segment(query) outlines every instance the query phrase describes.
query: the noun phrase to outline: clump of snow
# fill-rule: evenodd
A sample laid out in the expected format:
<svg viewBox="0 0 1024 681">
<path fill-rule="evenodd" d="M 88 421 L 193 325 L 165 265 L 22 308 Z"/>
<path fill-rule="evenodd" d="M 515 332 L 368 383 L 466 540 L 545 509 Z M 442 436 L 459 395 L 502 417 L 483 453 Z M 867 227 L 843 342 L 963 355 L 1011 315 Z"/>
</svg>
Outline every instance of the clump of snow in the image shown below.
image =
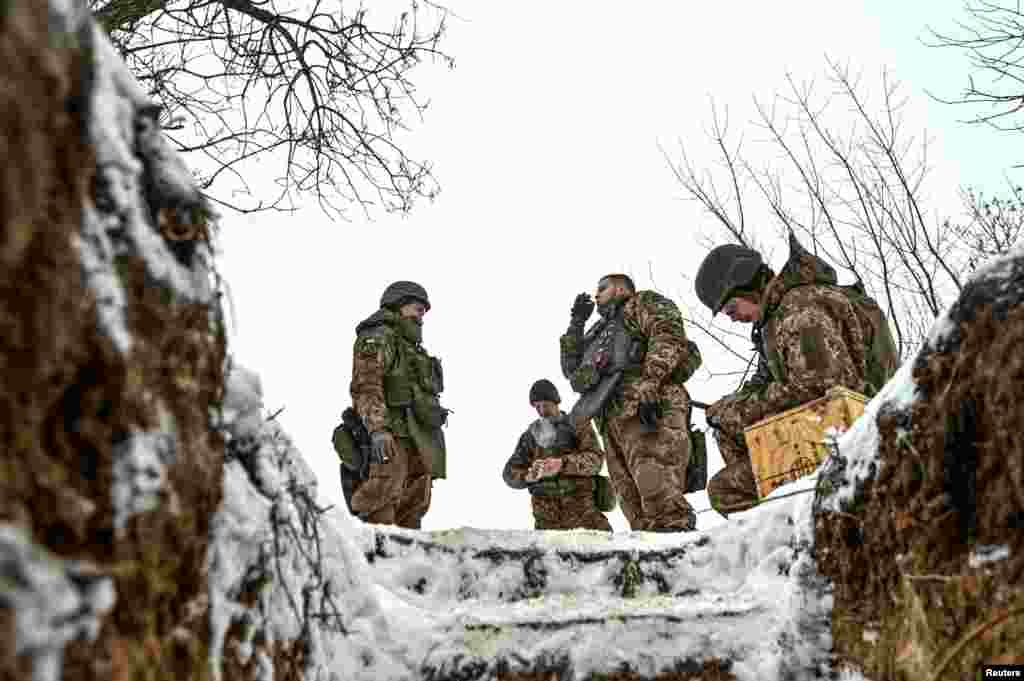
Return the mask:
<svg viewBox="0 0 1024 681">
<path fill-rule="evenodd" d="M 157 430 L 150 432 L 133 432 L 113 447 L 113 483 L 111 488 L 112 504 L 114 512 L 114 528 L 122 532 L 128 519 L 136 514 L 157 509 L 165 492 L 168 466 L 174 464 L 176 445 L 173 430 Z M 172 495 L 174 490 L 168 490 Z"/>
<path fill-rule="evenodd" d="M 200 194 L 191 175 L 156 124 L 154 104 L 135 80 L 105 35 L 90 18 L 85 17 L 93 62 L 93 75 L 89 103 L 89 137 L 96 156 L 96 194 L 83 208 L 82 232 L 75 239 L 88 284 L 98 298 L 100 321 L 119 349 L 126 354 L 131 348 L 132 340 L 126 329 L 124 316 L 125 294 L 115 266 L 117 255 L 132 254 L 142 257 L 151 276 L 187 299 L 208 303 L 213 300 L 214 291 L 210 281 L 209 258 L 194 257 L 191 269 L 181 265 L 174 257 L 152 222 L 143 184 L 150 188 L 150 196 L 169 206 L 200 202 Z"/>
<path fill-rule="evenodd" d="M 68 642 L 81 637 L 91 641 L 98 635 L 101 619 L 111 611 L 115 602 L 115 592 L 111 578 L 99 575 L 96 569 L 86 563 L 61 559 L 33 542 L 23 528 L 0 523 L 0 604 L 12 611 L 14 616 L 14 653 L 28 656 L 32 660 L 32 681 L 58 681 L 61 677 L 63 650 Z"/>
<path fill-rule="evenodd" d="M 240 619 L 248 624 L 239 652 L 244 662 L 248 655 L 264 655 L 254 643 L 255 633 L 260 632 L 267 645 L 303 641 L 309 646 L 308 663 L 326 679 L 409 679 L 417 677 L 408 648 L 419 636 L 432 615 L 418 610 L 407 616 L 410 607 L 372 582 L 365 557 L 351 541 L 357 522 L 345 511 L 333 511 L 317 506 L 317 484 L 313 473 L 276 421 L 256 417 L 261 402 L 258 376 L 235 365 L 229 375 L 225 403 L 225 427 L 231 436 L 224 472 L 222 504 L 213 520 L 207 559 L 212 632 L 210 665 L 215 678 L 220 678 L 226 633 L 232 622 Z M 240 594 L 255 592 L 256 606 L 247 609 L 239 601 Z"/>
<path fill-rule="evenodd" d="M 1013 272 L 1024 256 L 1024 241 L 1012 248 L 1006 253 L 989 258 L 972 273 L 970 281 L 970 286 L 981 286 L 992 287 L 993 296 L 996 300 L 1003 294 L 1007 293 L 1011 284 Z M 952 335 L 957 326 L 951 321 L 951 313 L 954 306 L 951 305 L 937 318 L 931 329 L 927 338 L 927 346 L 932 347 L 938 347 Z"/>
<path fill-rule="evenodd" d="M 823 510 L 840 511 L 852 502 L 864 481 L 873 477 L 881 464 L 878 454 L 879 438 L 877 423 L 878 412 L 884 404 L 904 409 L 909 408 L 917 398 L 917 388 L 913 378 L 913 360 L 904 361 L 894 376 L 865 406 L 863 414 L 835 441 L 836 451 L 823 462 L 821 478 L 827 480 L 833 489 L 823 492 L 819 502 Z"/>
<path fill-rule="evenodd" d="M 1008 546 L 1004 544 L 1002 545 L 977 545 L 969 556 L 969 564 L 971 568 L 976 568 L 987 563 L 1001 561 L 1007 559 L 1010 555 L 1010 550 Z"/>
</svg>

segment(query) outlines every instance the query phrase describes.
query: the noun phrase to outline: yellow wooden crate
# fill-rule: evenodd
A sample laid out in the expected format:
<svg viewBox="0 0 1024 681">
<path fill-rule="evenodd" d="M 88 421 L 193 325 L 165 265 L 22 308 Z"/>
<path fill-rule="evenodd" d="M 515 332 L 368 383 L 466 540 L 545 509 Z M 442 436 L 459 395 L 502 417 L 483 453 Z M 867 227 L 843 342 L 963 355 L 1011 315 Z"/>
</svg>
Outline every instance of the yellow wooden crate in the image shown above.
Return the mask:
<svg viewBox="0 0 1024 681">
<path fill-rule="evenodd" d="M 760 498 L 764 497 L 776 488 L 813 472 L 826 457 L 825 432 L 830 428 L 840 432 L 844 431 L 863 413 L 866 399 L 863 395 L 838 385 L 829 390 L 825 396 L 765 419 L 745 429 L 744 434 L 750 455 Z"/>
</svg>

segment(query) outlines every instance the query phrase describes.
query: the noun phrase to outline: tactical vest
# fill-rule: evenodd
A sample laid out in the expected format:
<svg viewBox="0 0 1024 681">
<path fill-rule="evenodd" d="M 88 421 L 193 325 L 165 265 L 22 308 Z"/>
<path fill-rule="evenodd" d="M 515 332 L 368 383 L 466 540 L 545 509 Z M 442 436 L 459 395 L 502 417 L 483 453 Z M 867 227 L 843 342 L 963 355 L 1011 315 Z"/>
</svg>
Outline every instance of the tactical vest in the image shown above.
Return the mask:
<svg viewBox="0 0 1024 681">
<path fill-rule="evenodd" d="M 596 385 L 603 376 L 621 368 L 625 382 L 642 374 L 643 366 L 649 346 L 649 338 L 643 334 L 634 320 L 625 318 L 622 305 L 612 317 L 595 325 L 583 338 L 584 351 L 582 360 L 573 378 L 573 388 L 582 393 Z M 692 340 L 688 340 L 688 360 L 675 367 L 666 380 L 667 384 L 682 385 L 696 372 L 702 362 L 699 348 Z"/>
<path fill-rule="evenodd" d="M 440 405 L 439 395 L 443 390 L 443 375 L 440 361 L 406 339 L 400 334 L 391 329 L 396 355 L 395 363 L 386 371 L 383 382 L 385 404 L 387 408 L 386 426 L 395 436 L 410 438 L 429 462 L 433 477 L 446 478 L 446 454 L 442 426 L 446 423 L 448 410 Z"/>
</svg>

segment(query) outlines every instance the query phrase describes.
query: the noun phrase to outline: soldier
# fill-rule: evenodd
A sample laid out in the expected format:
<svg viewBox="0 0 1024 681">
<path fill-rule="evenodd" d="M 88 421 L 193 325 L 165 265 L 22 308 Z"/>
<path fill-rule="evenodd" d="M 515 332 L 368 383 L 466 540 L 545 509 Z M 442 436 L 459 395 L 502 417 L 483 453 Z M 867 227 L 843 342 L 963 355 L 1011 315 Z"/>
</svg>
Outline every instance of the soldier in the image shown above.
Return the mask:
<svg viewBox="0 0 1024 681">
<path fill-rule="evenodd" d="M 399 281 L 388 286 L 382 295 L 379 310 L 357 325 L 350 391 L 355 409 L 370 434 L 372 445 L 368 477 L 354 486 L 350 503 L 352 511 L 365 521 L 418 529 L 430 505 L 432 480 L 445 477 L 445 447 L 442 427 L 449 411 L 440 406 L 438 397 L 444 388 L 440 360 L 427 354 L 421 345 L 423 317 L 431 309 L 426 290 L 415 282 Z"/>
<path fill-rule="evenodd" d="M 895 371 L 894 350 L 878 371 L 877 384 L 869 389 L 866 380 L 871 343 L 865 340 L 891 338 L 883 315 L 881 325 L 870 320 L 850 292 L 837 285 L 835 269 L 803 248 L 790 234 L 790 256 L 777 276 L 763 261 L 759 252 L 736 244 L 719 245 L 709 253 L 700 267 L 695 282 L 697 296 L 715 314 L 722 310 L 732 321 L 753 324 L 752 339 L 759 356 L 757 371 L 738 391 L 717 401 L 706 410 L 707 422 L 715 428 L 719 450 L 726 465 L 708 483 L 710 505 L 724 515 L 753 507 L 758 499 L 755 478 L 742 430 L 769 416 L 823 396 L 829 388 L 840 385 L 862 393 L 873 393 Z"/>
<path fill-rule="evenodd" d="M 683 384 L 701 364 L 698 348 L 686 338 L 681 312 L 672 301 L 651 290 L 637 292 L 629 276 L 613 273 L 599 280 L 595 298 L 601 320 L 584 334 L 584 325 L 596 305 L 586 293 L 578 295 L 572 308 L 569 329 L 560 339 L 562 371 L 581 398 L 569 416 L 574 420 L 594 417 L 606 446 L 609 475 L 631 529 L 670 532 L 695 530 L 695 515 L 684 494 L 690 449 L 689 424 L 690 397 Z"/>
<path fill-rule="evenodd" d="M 603 464 L 603 452 L 590 422 L 582 422 L 579 431 L 559 408 L 560 397 L 556 388 L 549 380 L 542 379 L 535 382 L 529 391 L 529 399 L 539 418 L 522 434 L 512 455 L 504 467 L 503 480 L 512 489 L 528 489 L 531 495 L 535 526 L 537 530 L 585 528 L 611 532 L 612 528 L 606 516 L 597 509 L 595 497 L 597 478 Z"/>
</svg>

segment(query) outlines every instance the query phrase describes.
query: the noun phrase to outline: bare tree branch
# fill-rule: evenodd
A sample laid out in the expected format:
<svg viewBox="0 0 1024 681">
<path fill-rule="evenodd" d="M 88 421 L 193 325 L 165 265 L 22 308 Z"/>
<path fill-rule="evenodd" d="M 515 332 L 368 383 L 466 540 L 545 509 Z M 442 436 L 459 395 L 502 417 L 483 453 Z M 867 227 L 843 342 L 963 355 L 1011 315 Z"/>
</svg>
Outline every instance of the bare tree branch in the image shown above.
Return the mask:
<svg viewBox="0 0 1024 681">
<path fill-rule="evenodd" d="M 409 7 L 385 29 L 362 7 L 350 14 L 322 8 L 322 0 L 90 0 L 92 10 L 131 69 L 162 109 L 160 121 L 181 152 L 198 157 L 189 164 L 201 170 L 201 182 L 216 202 L 245 212 L 293 208 L 298 195 L 312 194 L 329 216 L 346 218 L 349 205 L 358 204 L 368 216 L 371 206 L 406 213 L 418 198 L 433 198 L 439 189 L 429 164 L 410 158 L 397 140 L 400 133 L 409 129 L 409 115 L 421 117 L 429 103 L 420 100 L 411 79 L 412 69 L 429 59 L 453 68 L 454 60 L 438 49 L 449 13 L 439 5 L 409 0 Z M 255 164 L 274 170 L 276 188 L 252 187 L 243 179 Z"/>
</svg>

